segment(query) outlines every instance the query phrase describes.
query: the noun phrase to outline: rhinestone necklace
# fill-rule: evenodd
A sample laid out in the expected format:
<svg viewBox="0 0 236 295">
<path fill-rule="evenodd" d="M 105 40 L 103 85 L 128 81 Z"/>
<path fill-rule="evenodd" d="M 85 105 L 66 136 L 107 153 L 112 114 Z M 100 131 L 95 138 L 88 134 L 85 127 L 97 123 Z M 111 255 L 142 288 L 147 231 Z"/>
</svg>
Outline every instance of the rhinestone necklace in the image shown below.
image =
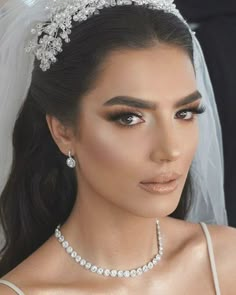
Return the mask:
<svg viewBox="0 0 236 295">
<path fill-rule="evenodd" d="M 103 268 L 91 263 L 83 258 L 69 245 L 68 241 L 66 241 L 60 230 L 60 225 L 57 226 L 55 230 L 55 236 L 65 250 L 70 256 L 77 263 L 85 269 L 97 274 L 100 275 L 107 277 L 117 277 L 121 278 L 122 277 L 126 278 L 139 276 L 148 271 L 152 269 L 160 261 L 163 254 L 162 240 L 160 231 L 160 227 L 159 220 L 156 220 L 157 239 L 158 243 L 158 254 L 155 255 L 150 261 L 143 265 L 137 268 L 130 270 L 119 270 Z"/>
</svg>

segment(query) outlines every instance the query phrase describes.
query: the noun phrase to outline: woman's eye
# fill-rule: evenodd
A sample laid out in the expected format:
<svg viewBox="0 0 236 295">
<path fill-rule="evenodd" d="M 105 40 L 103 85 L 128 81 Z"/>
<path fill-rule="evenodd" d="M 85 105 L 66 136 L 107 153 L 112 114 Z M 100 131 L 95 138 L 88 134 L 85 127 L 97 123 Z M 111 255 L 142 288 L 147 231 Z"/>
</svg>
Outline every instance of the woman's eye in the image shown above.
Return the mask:
<svg viewBox="0 0 236 295">
<path fill-rule="evenodd" d="M 182 111 L 177 113 L 181 115 L 178 117 L 181 119 L 187 120 L 189 120 L 193 119 L 194 115 L 193 112 L 189 111 Z"/>
<path fill-rule="evenodd" d="M 114 113 L 109 115 L 109 120 L 117 122 L 119 125 L 123 125 L 125 127 L 131 127 L 140 123 L 144 121 L 142 119 L 141 121 L 142 115 L 134 113 L 130 113 L 118 112 L 119 113 Z"/>
<path fill-rule="evenodd" d="M 206 108 L 206 106 L 202 105 L 203 106 L 195 107 L 179 111 L 177 114 L 180 114 L 180 116 L 177 116 L 177 117 L 186 121 L 190 121 L 194 120 L 195 116 L 199 115 L 205 112 Z"/>
<path fill-rule="evenodd" d="M 108 116 L 108 120 L 111 121 L 115 122 L 119 125 L 123 127 L 133 127 L 138 124 L 144 122 L 142 114 L 124 111 L 117 111 L 110 113 Z M 197 114 L 201 114 L 205 112 L 206 107 L 205 106 L 201 106 L 199 107 L 195 107 L 187 109 L 182 110 L 176 113 L 178 114 L 176 115 L 177 119 L 182 119 L 186 121 L 190 121 L 194 120 L 194 119 Z"/>
<path fill-rule="evenodd" d="M 141 116 L 136 114 L 131 113 L 129 114 L 125 114 L 121 115 L 119 119 L 117 121 L 121 123 L 122 125 L 131 126 L 135 125 L 140 122 L 142 122 L 142 120 L 140 120 Z"/>
</svg>

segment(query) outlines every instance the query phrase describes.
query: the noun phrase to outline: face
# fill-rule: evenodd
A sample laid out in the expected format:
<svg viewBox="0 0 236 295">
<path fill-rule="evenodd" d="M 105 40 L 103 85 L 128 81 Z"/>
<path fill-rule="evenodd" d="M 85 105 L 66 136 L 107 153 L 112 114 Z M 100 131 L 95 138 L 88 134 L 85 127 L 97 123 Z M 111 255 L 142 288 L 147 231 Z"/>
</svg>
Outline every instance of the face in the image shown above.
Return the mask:
<svg viewBox="0 0 236 295">
<path fill-rule="evenodd" d="M 177 207 L 198 143 L 198 127 L 197 116 L 191 108 L 197 109 L 201 102 L 200 93 L 195 93 L 197 89 L 193 66 L 190 59 L 183 50 L 163 44 L 153 48 L 136 50 L 124 50 L 110 53 L 104 62 L 103 68 L 93 89 L 81 101 L 81 114 L 78 122 L 80 133 L 74 144 L 74 153 L 79 163 L 77 170 L 79 186 L 86 193 L 86 189 L 116 206 L 137 216 L 150 217 L 163 217 L 172 213 Z M 140 182 L 154 178 L 160 174 L 174 172 L 181 175 L 177 180 L 177 188 L 170 193 L 149 192 L 140 187 Z M 137 98 L 142 101 L 133 103 Z M 120 99 L 114 98 L 121 95 Z"/>
</svg>

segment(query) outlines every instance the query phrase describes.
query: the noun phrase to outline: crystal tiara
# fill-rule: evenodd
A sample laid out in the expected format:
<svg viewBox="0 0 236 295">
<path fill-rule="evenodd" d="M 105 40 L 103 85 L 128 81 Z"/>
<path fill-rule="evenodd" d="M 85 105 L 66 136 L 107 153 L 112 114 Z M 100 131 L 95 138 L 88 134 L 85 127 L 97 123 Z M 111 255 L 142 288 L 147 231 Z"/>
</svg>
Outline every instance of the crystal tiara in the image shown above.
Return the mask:
<svg viewBox="0 0 236 295">
<path fill-rule="evenodd" d="M 185 21 L 174 3 L 174 0 L 99 0 L 50 0 L 45 8 L 47 15 L 49 21 L 42 23 L 38 23 L 35 27 L 31 29 L 31 32 L 34 36 L 25 49 L 27 53 L 33 53 L 37 59 L 41 61 L 40 67 L 44 72 L 50 68 L 51 64 L 57 61 L 56 55 L 62 51 L 63 40 L 67 43 L 71 42 L 69 37 L 72 27 L 72 21 L 78 22 L 82 22 L 86 20 L 90 17 L 99 13 L 102 8 L 126 5 L 144 5 L 151 9 L 162 10 L 165 12 L 171 13 L 175 15 L 185 22 Z M 43 37 L 39 36 L 43 35 Z"/>
</svg>

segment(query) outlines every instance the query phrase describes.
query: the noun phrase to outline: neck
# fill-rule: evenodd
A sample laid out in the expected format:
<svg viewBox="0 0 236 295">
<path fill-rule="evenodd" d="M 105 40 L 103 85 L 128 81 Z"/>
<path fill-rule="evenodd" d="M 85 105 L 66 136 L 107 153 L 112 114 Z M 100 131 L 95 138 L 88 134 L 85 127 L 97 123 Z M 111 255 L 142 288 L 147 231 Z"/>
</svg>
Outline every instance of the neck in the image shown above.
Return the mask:
<svg viewBox="0 0 236 295">
<path fill-rule="evenodd" d="M 156 227 L 156 220 L 160 220 L 160 228 L 162 223 L 162 218 L 148 218 L 137 216 L 120 208 L 101 197 L 89 196 L 84 197 L 81 193 L 77 198 L 77 200 L 70 216 L 61 228 L 61 232 L 72 247 L 85 259 L 98 266 L 111 269 L 129 269 L 138 267 L 144 264 L 157 254 L 158 250 Z"/>
</svg>

